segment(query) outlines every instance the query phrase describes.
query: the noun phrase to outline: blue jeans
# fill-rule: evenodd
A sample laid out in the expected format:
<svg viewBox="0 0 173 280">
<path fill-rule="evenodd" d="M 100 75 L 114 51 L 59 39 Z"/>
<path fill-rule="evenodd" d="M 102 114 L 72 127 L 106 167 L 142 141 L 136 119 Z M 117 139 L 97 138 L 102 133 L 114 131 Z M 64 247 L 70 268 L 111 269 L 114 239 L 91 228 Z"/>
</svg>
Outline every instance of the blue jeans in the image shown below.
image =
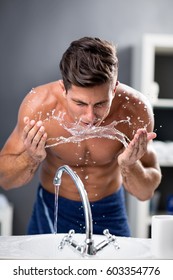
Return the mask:
<svg viewBox="0 0 173 280">
<path fill-rule="evenodd" d="M 117 192 L 102 199 L 98 201 L 94 202 L 90 202 L 91 209 L 93 220 L 93 234 L 103 234 L 103 229 L 109 229 L 110 233 L 119 236 L 123 236 L 130 237 L 130 232 L 127 217 L 125 206 L 124 191 L 122 186 Z M 37 195 L 28 229 L 28 234 L 39 234 L 54 233 L 54 221 L 55 195 L 48 192 L 40 185 L 38 189 Z M 59 196 L 58 199 L 58 214 L 57 229 L 57 233 L 66 233 L 72 229 L 77 233 L 85 233 L 85 220 L 82 202 L 70 200 Z"/>
</svg>

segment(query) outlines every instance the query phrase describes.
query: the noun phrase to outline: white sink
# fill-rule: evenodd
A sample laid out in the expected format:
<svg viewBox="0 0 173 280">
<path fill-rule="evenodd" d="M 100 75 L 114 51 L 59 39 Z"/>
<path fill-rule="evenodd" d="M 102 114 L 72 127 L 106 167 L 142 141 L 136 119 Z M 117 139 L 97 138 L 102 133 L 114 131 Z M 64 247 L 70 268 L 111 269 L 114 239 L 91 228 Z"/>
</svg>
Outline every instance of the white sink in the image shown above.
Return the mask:
<svg viewBox="0 0 173 280">
<path fill-rule="evenodd" d="M 15 236 L 9 236 L 11 237 L 3 236 L 0 237 L 0 259 L 81 259 L 85 258 L 87 259 L 91 258 L 98 259 L 152 259 L 151 250 L 151 239 L 130 238 L 122 237 L 117 237 L 118 244 L 120 245 L 120 249 L 115 249 L 114 245 L 110 244 L 106 247 L 93 256 L 83 256 L 69 245 L 66 244 L 63 249 L 57 249 L 61 241 L 66 234 L 45 234 L 43 235 Z M 73 239 L 80 244 L 84 243 L 85 238 L 85 234 L 74 234 Z M 102 241 L 105 240 L 105 236 L 101 235 L 93 235 L 94 244 L 96 245 Z"/>
</svg>

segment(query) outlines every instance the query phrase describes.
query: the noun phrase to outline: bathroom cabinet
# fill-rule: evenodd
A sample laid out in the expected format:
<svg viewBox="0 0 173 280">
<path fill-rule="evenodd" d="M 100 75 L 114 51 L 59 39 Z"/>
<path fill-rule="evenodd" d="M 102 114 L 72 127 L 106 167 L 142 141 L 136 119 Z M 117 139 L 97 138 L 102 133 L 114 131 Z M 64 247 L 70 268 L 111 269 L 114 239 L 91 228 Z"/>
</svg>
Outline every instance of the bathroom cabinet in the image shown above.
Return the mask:
<svg viewBox="0 0 173 280">
<path fill-rule="evenodd" d="M 145 238 L 150 236 L 151 219 L 152 215 L 159 214 L 163 214 L 167 213 L 167 200 L 173 193 L 173 174 L 173 124 L 171 120 L 173 120 L 173 81 L 172 77 L 173 69 L 173 35 L 161 34 L 145 34 L 138 46 L 134 48 L 133 53 L 132 82 L 132 86 L 143 93 L 150 101 L 153 108 L 155 119 L 155 131 L 157 134 L 157 138 L 153 144 L 158 156 L 160 166 L 163 174 L 162 181 L 157 190 L 153 198 L 149 201 L 142 202 L 138 200 L 130 195 L 127 198 L 128 212 L 130 224 L 132 231 L 132 236 L 136 237 Z"/>
</svg>

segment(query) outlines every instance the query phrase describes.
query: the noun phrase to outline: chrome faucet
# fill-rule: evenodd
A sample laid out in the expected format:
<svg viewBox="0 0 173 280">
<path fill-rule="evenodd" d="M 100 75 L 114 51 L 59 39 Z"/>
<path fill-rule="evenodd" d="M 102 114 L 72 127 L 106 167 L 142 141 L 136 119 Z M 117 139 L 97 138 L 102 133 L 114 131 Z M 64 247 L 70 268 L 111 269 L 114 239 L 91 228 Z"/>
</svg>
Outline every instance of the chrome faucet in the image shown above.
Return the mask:
<svg viewBox="0 0 173 280">
<path fill-rule="evenodd" d="M 86 237 L 83 245 L 78 245 L 77 242 L 72 239 L 74 232 L 75 234 L 74 230 L 70 230 L 68 234 L 64 236 L 59 246 L 59 249 L 62 249 L 66 243 L 69 244 L 83 255 L 94 255 L 99 251 L 113 241 L 113 245 L 114 244 L 116 249 L 120 249 L 115 236 L 110 234 L 108 230 L 107 229 L 103 231 L 103 234 L 108 238 L 106 239 L 101 242 L 96 246 L 94 246 L 94 242 L 92 238 L 93 236 L 93 230 L 92 215 L 90 205 L 86 191 L 82 182 L 79 176 L 67 165 L 64 165 L 57 169 L 53 182 L 54 186 L 60 186 L 61 184 L 61 179 L 63 172 L 66 172 L 71 177 L 75 184 L 79 192 L 83 205 L 85 219 Z"/>
</svg>

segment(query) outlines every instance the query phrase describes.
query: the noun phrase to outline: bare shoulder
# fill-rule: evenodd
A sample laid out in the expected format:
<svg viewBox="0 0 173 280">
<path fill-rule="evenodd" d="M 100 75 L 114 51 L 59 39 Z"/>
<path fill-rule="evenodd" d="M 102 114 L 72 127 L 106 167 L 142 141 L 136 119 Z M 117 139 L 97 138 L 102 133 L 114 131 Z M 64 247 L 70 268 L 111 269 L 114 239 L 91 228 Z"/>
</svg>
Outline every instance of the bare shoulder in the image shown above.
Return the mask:
<svg viewBox="0 0 173 280">
<path fill-rule="evenodd" d="M 136 100 L 136 105 L 138 104 L 142 104 L 139 102 L 141 102 L 147 106 L 151 107 L 149 100 L 144 94 L 133 88 L 129 86 L 122 83 L 119 83 L 118 87 L 117 88 L 117 94 L 121 95 L 125 100 L 130 100 L 135 102 Z"/>
<path fill-rule="evenodd" d="M 148 113 L 152 113 L 152 108 L 151 104 L 149 100 L 146 96 L 137 90 L 131 87 L 121 83 L 119 83 L 116 93 L 117 98 L 119 98 L 121 103 L 127 104 L 130 109 L 135 108 L 135 111 L 139 109 L 140 111 L 142 106 L 144 108 L 143 112 L 148 111 Z"/>
<path fill-rule="evenodd" d="M 18 121 L 23 120 L 24 116 L 28 116 L 30 119 L 39 120 L 45 117 L 50 111 L 55 109 L 57 107 L 58 103 L 61 103 L 62 95 L 62 90 L 60 81 L 57 81 L 42 85 L 31 89 L 27 95 L 25 97 L 20 107 L 19 112 Z"/>
<path fill-rule="evenodd" d="M 145 95 L 133 88 L 124 84 L 120 83 L 119 82 L 116 92 L 115 98 L 115 102 L 117 101 L 119 105 L 119 112 L 121 116 L 122 119 L 124 119 L 128 116 L 129 117 L 132 124 L 131 127 L 131 131 L 133 130 L 135 134 L 136 129 L 143 128 L 145 127 L 150 133 L 153 130 L 154 126 L 154 116 L 152 107 L 149 101 Z"/>
<path fill-rule="evenodd" d="M 24 150 L 22 138 L 22 132 L 25 125 L 23 120 L 25 116 L 30 117 L 28 118 L 33 119 L 36 121 L 40 120 L 44 120 L 49 113 L 57 107 L 57 104 L 62 102 L 60 96 L 62 96 L 62 92 L 59 80 L 58 82 L 54 82 L 36 87 L 37 88 L 32 88 L 29 92 L 25 97 L 19 108 L 17 124 L 9 137 L 6 142 L 1 152 L 1 154 L 10 152 L 11 153 L 20 153 Z"/>
</svg>

